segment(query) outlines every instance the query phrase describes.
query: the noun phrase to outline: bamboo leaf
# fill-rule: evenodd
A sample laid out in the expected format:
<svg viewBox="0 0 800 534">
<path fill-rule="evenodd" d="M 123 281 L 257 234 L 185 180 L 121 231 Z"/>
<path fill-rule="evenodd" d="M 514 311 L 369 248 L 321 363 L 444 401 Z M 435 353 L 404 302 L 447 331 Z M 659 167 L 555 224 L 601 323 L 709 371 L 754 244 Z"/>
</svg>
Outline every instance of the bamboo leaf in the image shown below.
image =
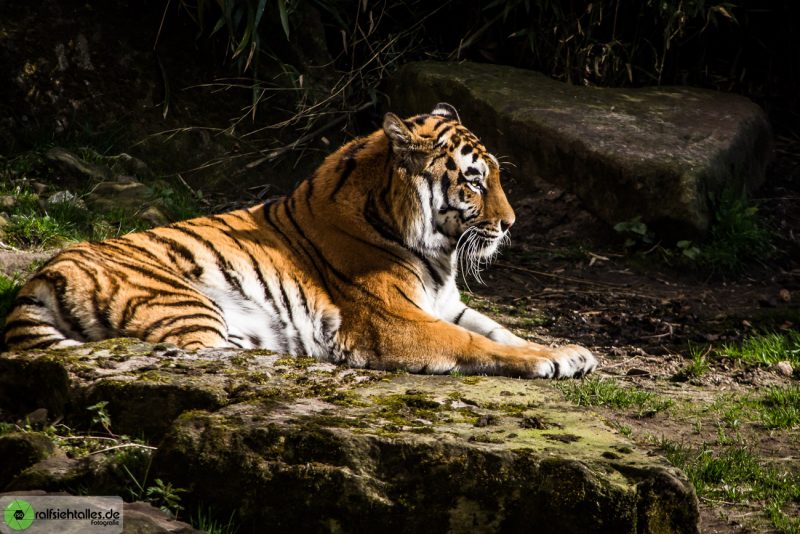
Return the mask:
<svg viewBox="0 0 800 534">
<path fill-rule="evenodd" d="M 256 10 L 254 26 L 257 29 L 266 7 L 266 0 L 259 0 L 259 2 Z"/>
<path fill-rule="evenodd" d="M 280 18 L 282 26 L 288 41 L 290 33 L 288 14 L 285 0 L 278 0 L 278 5 Z"/>
</svg>

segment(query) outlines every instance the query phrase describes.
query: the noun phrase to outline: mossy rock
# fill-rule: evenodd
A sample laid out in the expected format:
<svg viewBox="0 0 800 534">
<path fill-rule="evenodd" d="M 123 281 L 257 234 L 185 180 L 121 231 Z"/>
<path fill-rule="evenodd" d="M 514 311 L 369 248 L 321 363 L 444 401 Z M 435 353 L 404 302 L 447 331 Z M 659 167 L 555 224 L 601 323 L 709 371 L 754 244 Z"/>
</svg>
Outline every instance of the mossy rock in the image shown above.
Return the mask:
<svg viewBox="0 0 800 534">
<path fill-rule="evenodd" d="M 19 473 L 38 462 L 57 454 L 57 449 L 49 437 L 39 432 L 14 432 L 0 436 L 0 476 L 0 488 L 4 487 Z"/>
<path fill-rule="evenodd" d="M 554 399 L 552 390 L 538 383 L 490 377 L 477 384 L 465 384 L 458 378 L 404 375 L 356 387 L 353 402 L 335 404 L 311 397 L 284 402 L 232 404 L 216 412 L 191 412 L 180 417 L 154 456 L 153 472 L 189 490 L 187 499 L 213 503 L 226 513 L 235 511 L 245 531 L 268 523 L 274 531 L 391 531 L 510 532 L 535 530 L 539 532 L 698 532 L 697 500 L 687 478 L 662 460 L 636 452 L 625 439 L 610 432 L 597 418 Z M 550 424 L 534 430 L 524 420 L 536 413 Z M 492 426 L 475 425 L 475 416 L 492 414 Z"/>
<path fill-rule="evenodd" d="M 144 438 L 157 447 L 149 474 L 189 491 L 181 497 L 188 508 L 212 504 L 220 517 L 235 513 L 243 531 L 257 531 L 267 523 L 273 531 L 474 531 L 499 532 L 535 529 L 542 532 L 698 532 L 698 508 L 693 488 L 684 475 L 659 457 L 646 456 L 592 413 L 572 406 L 547 382 L 489 377 L 430 376 L 355 369 L 259 351 L 207 350 L 187 353 L 174 347 L 122 339 L 89 344 L 74 349 L 2 354 L 0 362 L 4 384 L 17 385 L 16 396 L 0 395 L 0 408 L 6 413 L 45 406 L 52 417 L 61 415 L 76 428 L 87 428 L 93 415 L 86 408 L 104 400 L 112 431 Z M 12 481 L 15 489 L 124 491 L 127 481 L 110 459 L 104 463 L 92 456 L 72 461 L 47 459 L 29 467 Z"/>
</svg>

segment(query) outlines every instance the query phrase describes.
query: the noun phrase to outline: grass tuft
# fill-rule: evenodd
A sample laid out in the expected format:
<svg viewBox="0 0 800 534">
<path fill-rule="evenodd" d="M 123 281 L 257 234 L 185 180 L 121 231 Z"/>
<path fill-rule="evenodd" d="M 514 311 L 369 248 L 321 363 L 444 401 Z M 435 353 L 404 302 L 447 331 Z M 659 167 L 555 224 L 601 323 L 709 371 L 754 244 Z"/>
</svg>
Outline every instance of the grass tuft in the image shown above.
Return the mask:
<svg viewBox="0 0 800 534">
<path fill-rule="evenodd" d="M 698 346 L 690 343 L 688 348 L 690 360 L 674 377 L 675 380 L 682 381 L 698 378 L 704 375 L 711 369 L 707 357 L 711 351 L 711 347 L 707 346 Z"/>
<path fill-rule="evenodd" d="M 767 428 L 774 429 L 793 429 L 800 426 L 800 387 L 796 386 L 786 388 L 778 387 L 772 387 L 768 391 L 758 402 L 760 405 L 760 412 L 762 421 Z"/>
<path fill-rule="evenodd" d="M 719 350 L 720 354 L 751 364 L 759 364 L 772 365 L 781 361 L 788 361 L 795 367 L 800 366 L 800 332 L 776 332 L 752 336 L 744 339 L 741 345 L 725 345 Z"/>
<path fill-rule="evenodd" d="M 580 381 L 564 381 L 556 384 L 568 400 L 582 406 L 603 406 L 623 409 L 636 408 L 640 416 L 648 416 L 665 410 L 674 404 L 672 400 L 663 398 L 654 393 L 632 388 L 622 387 L 612 380 L 595 377 L 591 377 Z"/>
</svg>

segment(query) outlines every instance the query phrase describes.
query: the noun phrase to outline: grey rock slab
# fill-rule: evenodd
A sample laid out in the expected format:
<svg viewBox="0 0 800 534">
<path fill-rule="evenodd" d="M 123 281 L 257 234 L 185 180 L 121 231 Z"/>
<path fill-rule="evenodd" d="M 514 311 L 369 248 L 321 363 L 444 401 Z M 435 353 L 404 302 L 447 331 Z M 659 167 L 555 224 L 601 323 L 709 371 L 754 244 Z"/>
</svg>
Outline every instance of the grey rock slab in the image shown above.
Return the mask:
<svg viewBox="0 0 800 534">
<path fill-rule="evenodd" d="M 465 125 L 481 137 L 490 152 L 507 156 L 517 167 L 512 171 L 522 183 L 535 176 L 575 193 L 590 210 L 610 224 L 638 218 L 672 237 L 684 238 L 705 233 L 711 221 L 714 202 L 726 188 L 734 192 L 750 191 L 762 183 L 771 151 L 771 132 L 764 112 L 750 100 L 737 95 L 687 87 L 654 87 L 617 89 L 575 86 L 560 82 L 536 72 L 497 65 L 469 63 L 419 62 L 406 64 L 392 79 L 389 88 L 391 110 L 405 115 L 429 112 L 437 102 L 446 101 L 456 106 Z"/>
</svg>

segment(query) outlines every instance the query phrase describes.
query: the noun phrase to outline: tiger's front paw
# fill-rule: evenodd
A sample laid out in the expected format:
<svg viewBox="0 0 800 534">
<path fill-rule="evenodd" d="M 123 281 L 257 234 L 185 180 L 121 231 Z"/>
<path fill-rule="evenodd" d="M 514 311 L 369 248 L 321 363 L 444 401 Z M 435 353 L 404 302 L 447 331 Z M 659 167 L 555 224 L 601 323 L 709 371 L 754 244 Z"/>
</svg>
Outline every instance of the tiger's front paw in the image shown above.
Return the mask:
<svg viewBox="0 0 800 534">
<path fill-rule="evenodd" d="M 589 350 L 579 345 L 568 345 L 548 350 L 547 359 L 538 364 L 538 376 L 542 378 L 564 378 L 581 377 L 595 370 L 597 366 L 597 360 Z"/>
</svg>

